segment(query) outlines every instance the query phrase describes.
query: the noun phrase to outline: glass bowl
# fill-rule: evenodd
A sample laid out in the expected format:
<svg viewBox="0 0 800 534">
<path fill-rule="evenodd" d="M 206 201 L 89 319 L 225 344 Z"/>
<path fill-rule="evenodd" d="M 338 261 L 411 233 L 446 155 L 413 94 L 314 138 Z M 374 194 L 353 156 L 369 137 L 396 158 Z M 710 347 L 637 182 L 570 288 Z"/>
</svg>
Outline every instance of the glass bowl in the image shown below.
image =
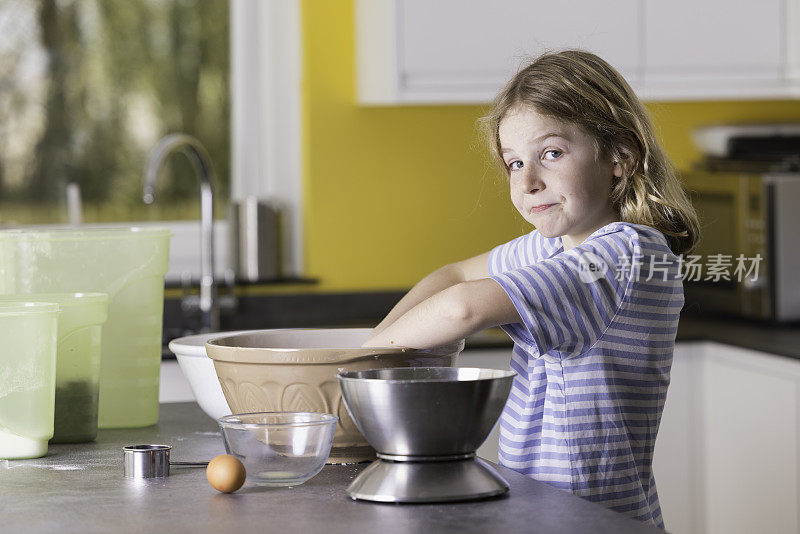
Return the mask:
<svg viewBox="0 0 800 534">
<path fill-rule="evenodd" d="M 292 486 L 302 484 L 317 474 L 325 464 L 330 452 L 338 417 L 330 414 L 307 412 L 258 412 L 253 413 L 229 415 L 218 419 L 227 453 L 240 459 L 247 470 L 247 479 L 252 483 L 263 486 Z"/>
</svg>

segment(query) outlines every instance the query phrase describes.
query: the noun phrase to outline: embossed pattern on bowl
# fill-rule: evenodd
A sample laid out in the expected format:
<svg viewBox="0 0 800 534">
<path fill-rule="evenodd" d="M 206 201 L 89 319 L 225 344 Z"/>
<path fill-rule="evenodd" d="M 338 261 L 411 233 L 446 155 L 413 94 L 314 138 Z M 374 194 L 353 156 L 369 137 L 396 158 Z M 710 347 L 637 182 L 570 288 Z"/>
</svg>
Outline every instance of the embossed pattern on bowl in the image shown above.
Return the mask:
<svg viewBox="0 0 800 534">
<path fill-rule="evenodd" d="M 206 345 L 208 356 L 212 358 L 225 397 L 233 413 L 247 413 L 267 411 L 304 411 L 335 414 L 339 418 L 328 463 L 351 463 L 374 459 L 374 451 L 357 429 L 344 404 L 336 375 L 340 371 L 401 367 L 452 367 L 463 346 L 463 342 L 431 351 L 420 351 L 392 348 L 365 349 L 360 347 L 371 329 L 279 329 L 258 331 L 210 340 Z"/>
</svg>

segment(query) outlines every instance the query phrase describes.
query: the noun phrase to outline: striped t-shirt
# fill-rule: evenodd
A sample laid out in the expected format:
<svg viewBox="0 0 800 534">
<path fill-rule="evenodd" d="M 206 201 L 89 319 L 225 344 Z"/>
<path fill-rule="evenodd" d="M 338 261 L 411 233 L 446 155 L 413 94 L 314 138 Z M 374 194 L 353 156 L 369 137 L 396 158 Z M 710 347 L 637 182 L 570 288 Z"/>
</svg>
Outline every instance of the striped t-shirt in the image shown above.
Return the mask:
<svg viewBox="0 0 800 534">
<path fill-rule="evenodd" d="M 577 247 L 564 252 L 560 238 L 545 238 L 535 231 L 492 249 L 488 261 L 489 275 L 507 291 L 523 322 L 502 326 L 515 343 L 510 366 L 517 374 L 500 423 L 500 464 L 640 520 L 664 527 L 652 470 L 652 455 L 668 386 L 677 325 L 684 298 L 678 260 L 659 231 L 646 226 L 615 222 L 596 231 Z"/>
</svg>

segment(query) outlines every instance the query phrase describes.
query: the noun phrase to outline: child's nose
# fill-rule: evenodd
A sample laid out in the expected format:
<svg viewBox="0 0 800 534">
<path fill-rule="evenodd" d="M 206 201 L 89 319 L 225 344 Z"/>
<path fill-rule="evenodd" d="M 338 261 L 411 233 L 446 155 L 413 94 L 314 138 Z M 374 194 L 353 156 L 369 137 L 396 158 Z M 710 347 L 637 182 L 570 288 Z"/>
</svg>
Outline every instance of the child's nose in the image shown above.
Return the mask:
<svg viewBox="0 0 800 534">
<path fill-rule="evenodd" d="M 522 178 L 521 184 L 526 193 L 534 193 L 545 188 L 544 184 L 541 178 L 537 172 L 533 169 L 527 168 L 524 173 Z"/>
</svg>

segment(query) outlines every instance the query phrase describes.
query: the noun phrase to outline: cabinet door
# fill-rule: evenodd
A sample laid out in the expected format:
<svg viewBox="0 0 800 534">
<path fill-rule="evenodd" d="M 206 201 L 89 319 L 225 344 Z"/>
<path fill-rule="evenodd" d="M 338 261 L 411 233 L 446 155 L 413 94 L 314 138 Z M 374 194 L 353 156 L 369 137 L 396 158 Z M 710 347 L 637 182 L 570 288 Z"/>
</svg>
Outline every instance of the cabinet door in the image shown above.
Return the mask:
<svg viewBox="0 0 800 534">
<path fill-rule="evenodd" d="M 663 516 L 667 530 L 673 534 L 689 534 L 695 532 L 696 505 L 700 496 L 696 495 L 699 423 L 698 400 L 699 384 L 698 370 L 701 366 L 704 343 L 677 343 L 675 347 L 668 391 L 654 451 L 653 468 Z"/>
<path fill-rule="evenodd" d="M 786 56 L 786 0 L 762 0 L 758 2 L 747 0 L 644 0 L 645 35 L 644 40 L 644 82 L 648 92 L 662 92 L 668 97 L 680 96 L 682 91 L 689 96 L 701 96 L 705 90 L 708 96 L 747 95 L 760 91 L 778 90 L 785 77 Z"/>
<path fill-rule="evenodd" d="M 357 4 L 357 54 L 359 69 L 359 98 L 362 103 L 442 103 L 489 102 L 517 69 L 529 59 L 548 49 L 585 48 L 597 53 L 617 68 L 633 83 L 637 82 L 641 60 L 640 0 L 566 0 L 554 3 L 537 0 L 464 1 L 460 0 L 359 0 Z"/>
<path fill-rule="evenodd" d="M 798 405 L 798 362 L 745 350 L 711 344 L 708 349 L 704 383 L 704 464 L 701 468 L 705 482 L 705 533 L 798 532 Z"/>
</svg>

